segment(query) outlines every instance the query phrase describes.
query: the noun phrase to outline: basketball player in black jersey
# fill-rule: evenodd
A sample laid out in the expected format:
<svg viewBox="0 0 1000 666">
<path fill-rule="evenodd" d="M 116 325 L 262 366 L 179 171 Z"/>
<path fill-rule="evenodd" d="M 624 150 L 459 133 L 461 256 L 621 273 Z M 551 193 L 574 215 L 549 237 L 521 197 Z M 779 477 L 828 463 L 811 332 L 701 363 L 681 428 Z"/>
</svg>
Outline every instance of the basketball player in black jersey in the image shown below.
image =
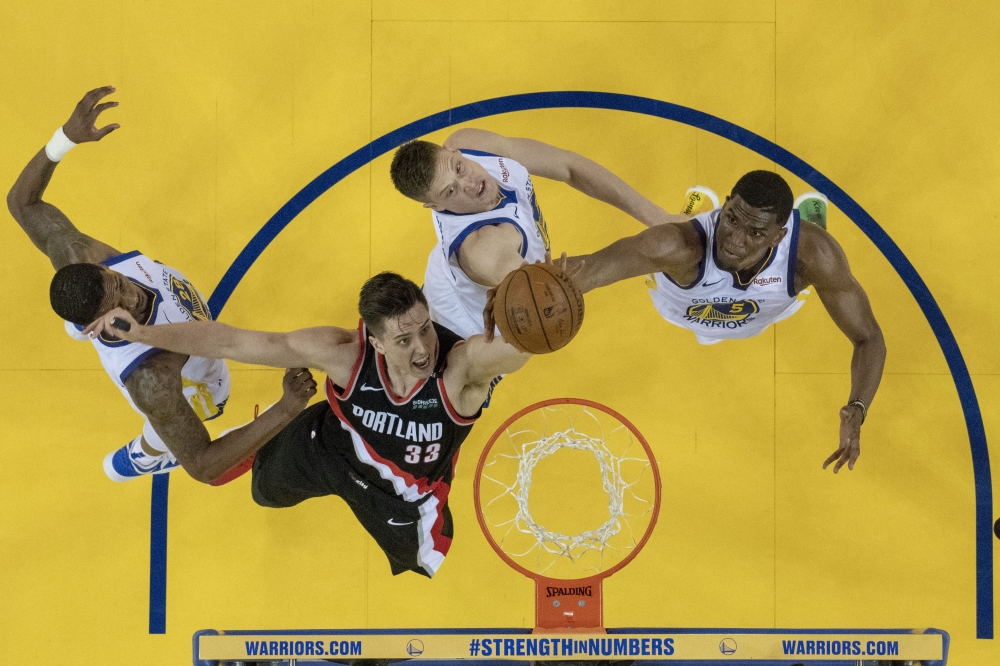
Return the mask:
<svg viewBox="0 0 1000 666">
<path fill-rule="evenodd" d="M 430 320 L 426 301 L 418 285 L 390 272 L 372 277 L 362 288 L 359 305 L 362 321 L 356 331 L 326 326 L 283 333 L 270 333 L 239 329 L 211 321 L 140 327 L 126 311 L 117 308 L 92 324 L 84 332 L 98 334 L 118 318 L 128 323 L 129 331 L 113 329 L 121 337 L 171 351 L 278 367 L 308 367 L 326 372 L 326 400 L 309 407 L 260 450 L 254 462 L 252 489 L 255 502 L 266 507 L 289 507 L 314 496 L 337 495 L 344 499 L 387 555 L 394 575 L 409 570 L 433 577 L 448 551 L 453 532 L 447 500 L 459 448 L 477 419 L 493 378 L 520 369 L 530 357 L 499 340 L 488 344 L 480 334 L 465 340 Z"/>
</svg>

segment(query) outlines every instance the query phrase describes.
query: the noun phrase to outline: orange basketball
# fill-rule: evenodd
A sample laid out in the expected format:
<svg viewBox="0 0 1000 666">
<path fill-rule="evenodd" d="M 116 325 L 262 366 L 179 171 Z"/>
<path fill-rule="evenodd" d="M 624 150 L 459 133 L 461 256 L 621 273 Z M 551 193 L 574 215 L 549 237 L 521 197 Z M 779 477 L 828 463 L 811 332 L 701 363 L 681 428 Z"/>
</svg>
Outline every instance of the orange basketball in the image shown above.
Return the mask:
<svg viewBox="0 0 1000 666">
<path fill-rule="evenodd" d="M 568 344 L 581 327 L 584 315 L 584 301 L 582 293 L 573 281 L 557 267 L 547 264 L 531 264 L 520 267 L 508 274 L 496 289 L 493 312 L 494 318 L 504 340 L 521 351 L 539 354 L 555 351 Z"/>
</svg>

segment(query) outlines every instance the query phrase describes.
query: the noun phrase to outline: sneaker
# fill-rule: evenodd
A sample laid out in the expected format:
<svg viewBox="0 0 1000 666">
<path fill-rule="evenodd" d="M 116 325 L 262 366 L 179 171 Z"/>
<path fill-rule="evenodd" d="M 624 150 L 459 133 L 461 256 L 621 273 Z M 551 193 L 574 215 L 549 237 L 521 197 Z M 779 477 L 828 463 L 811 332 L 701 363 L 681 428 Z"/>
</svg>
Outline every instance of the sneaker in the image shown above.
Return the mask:
<svg viewBox="0 0 1000 666">
<path fill-rule="evenodd" d="M 828 202 L 827 197 L 815 191 L 811 191 L 800 195 L 794 202 L 793 207 L 799 210 L 801 219 L 826 229 Z"/>
<path fill-rule="evenodd" d="M 713 210 L 720 206 L 719 199 L 716 193 L 708 187 L 696 185 L 688 189 L 685 195 L 685 202 L 681 210 L 681 214 L 690 217 Z"/>
<path fill-rule="evenodd" d="M 141 445 L 141 436 L 121 448 L 108 454 L 104 460 L 104 471 L 111 480 L 118 482 L 127 481 L 147 475 L 154 474 L 167 473 L 180 466 L 176 458 L 168 452 L 155 456 L 150 455 L 144 451 Z"/>
</svg>

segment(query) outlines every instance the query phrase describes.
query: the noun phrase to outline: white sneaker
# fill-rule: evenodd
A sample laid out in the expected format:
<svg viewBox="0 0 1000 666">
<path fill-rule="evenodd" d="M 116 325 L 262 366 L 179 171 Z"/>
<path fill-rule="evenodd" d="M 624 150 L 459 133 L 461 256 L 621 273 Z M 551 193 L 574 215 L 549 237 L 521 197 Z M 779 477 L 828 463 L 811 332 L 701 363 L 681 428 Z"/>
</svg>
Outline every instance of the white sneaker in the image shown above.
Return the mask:
<svg viewBox="0 0 1000 666">
<path fill-rule="evenodd" d="M 145 452 L 141 446 L 142 437 L 140 436 L 124 446 L 108 454 L 104 460 L 104 471 L 111 480 L 118 482 L 128 481 L 145 475 L 167 473 L 180 466 L 178 461 L 171 453 L 167 452 L 154 456 Z"/>
</svg>

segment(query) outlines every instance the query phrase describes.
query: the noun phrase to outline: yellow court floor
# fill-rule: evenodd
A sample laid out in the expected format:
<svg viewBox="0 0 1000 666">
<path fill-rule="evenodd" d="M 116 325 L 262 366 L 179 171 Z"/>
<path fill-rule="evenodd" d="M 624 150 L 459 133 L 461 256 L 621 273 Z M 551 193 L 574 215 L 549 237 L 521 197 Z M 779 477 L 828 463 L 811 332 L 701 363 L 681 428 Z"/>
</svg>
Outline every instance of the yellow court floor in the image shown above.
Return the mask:
<svg viewBox="0 0 1000 666">
<path fill-rule="evenodd" d="M 486 439 L 505 418 L 532 402 L 567 395 L 601 402 L 628 417 L 651 443 L 664 482 L 658 527 L 637 559 L 605 584 L 606 625 L 654 627 L 936 627 L 950 632 L 953 664 L 997 664 L 1000 650 L 981 625 L 989 585 L 977 587 L 976 490 L 969 432 L 951 368 L 921 307 L 883 253 L 844 212 L 833 207 L 828 224 L 869 296 L 889 347 L 885 376 L 862 433 L 862 454 L 854 470 L 834 475 L 820 464 L 837 447 L 838 411 L 848 398 L 851 347 L 813 294 L 799 313 L 752 339 L 705 347 L 658 317 L 639 277 L 587 295 L 587 321 L 575 342 L 504 380 L 464 448 L 451 498 L 456 540 L 437 577 L 391 576 L 386 559 L 341 500 L 326 498 L 276 512 L 253 504 L 247 476 L 222 488 L 205 487 L 178 470 L 170 482 L 165 634 L 149 633 L 151 482 L 111 483 L 100 468 L 104 455 L 134 437 L 142 422 L 111 385 L 89 345 L 70 340 L 45 299 L 52 269 L 8 214 L 0 227 L 0 314 L 7 336 L 0 348 L 0 643 L 8 660 L 42 662 L 188 664 L 192 632 L 207 628 L 531 627 L 533 583 L 499 561 L 481 534 L 472 505 L 472 473 Z M 794 0 L 518 0 L 214 1 L 0 2 L 0 189 L 6 190 L 87 89 L 112 83 L 121 106 L 104 116 L 123 127 L 100 143 L 76 148 L 59 166 L 46 196 L 85 232 L 123 251 L 137 249 L 182 270 L 207 297 L 264 222 L 325 169 L 388 132 L 436 112 L 499 96 L 548 91 L 594 91 L 647 97 L 711 114 L 775 143 L 821 172 L 868 212 L 901 250 L 934 297 L 964 357 L 990 444 L 1000 439 L 1000 310 L 978 288 L 991 280 L 1000 241 L 1000 181 L 999 6 L 985 0 L 893 2 Z M 390 152 L 365 163 L 312 203 L 267 247 L 236 287 L 219 319 L 230 324 L 276 331 L 319 325 L 356 326 L 358 289 L 369 276 L 390 268 L 420 283 L 435 236 L 428 212 L 395 192 L 389 179 Z M 754 168 L 777 169 L 800 194 L 810 186 L 765 156 L 693 125 L 614 109 L 550 108 L 495 115 L 465 124 L 572 149 L 608 167 L 661 206 L 677 212 L 686 188 L 698 182 L 726 194 L 740 175 Z M 535 180 L 555 250 L 584 254 L 642 229 L 638 222 L 557 182 Z M 233 364 L 233 396 L 211 433 L 241 424 L 280 395 L 281 371 Z M 977 574 L 991 570 L 995 540 L 989 536 Z M 455 127 L 428 135 L 441 143 Z M 569 513 L 578 499 L 558 497 Z M 987 474 L 979 497 L 994 491 Z"/>
</svg>

